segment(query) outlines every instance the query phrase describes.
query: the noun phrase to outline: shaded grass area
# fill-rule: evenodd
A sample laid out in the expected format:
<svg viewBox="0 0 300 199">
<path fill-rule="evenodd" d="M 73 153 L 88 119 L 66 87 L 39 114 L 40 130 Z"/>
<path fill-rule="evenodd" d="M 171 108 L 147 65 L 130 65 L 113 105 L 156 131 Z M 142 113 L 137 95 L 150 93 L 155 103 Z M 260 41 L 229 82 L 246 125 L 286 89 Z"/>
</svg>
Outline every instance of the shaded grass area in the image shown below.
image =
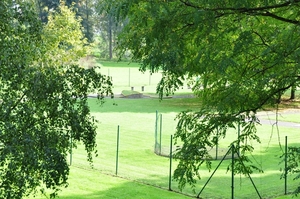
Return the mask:
<svg viewBox="0 0 300 199">
<path fill-rule="evenodd" d="M 290 89 L 286 91 L 283 96 L 284 99 L 290 99 L 291 94 L 291 90 Z M 300 98 L 300 91 L 298 87 L 298 90 L 295 91 L 295 96 L 296 98 Z"/>
<path fill-rule="evenodd" d="M 279 103 L 279 108 L 280 110 L 289 109 L 299 109 L 300 107 L 300 101 L 298 100 L 293 100 L 293 101 L 286 99 L 287 100 L 282 100 L 280 104 Z"/>
</svg>

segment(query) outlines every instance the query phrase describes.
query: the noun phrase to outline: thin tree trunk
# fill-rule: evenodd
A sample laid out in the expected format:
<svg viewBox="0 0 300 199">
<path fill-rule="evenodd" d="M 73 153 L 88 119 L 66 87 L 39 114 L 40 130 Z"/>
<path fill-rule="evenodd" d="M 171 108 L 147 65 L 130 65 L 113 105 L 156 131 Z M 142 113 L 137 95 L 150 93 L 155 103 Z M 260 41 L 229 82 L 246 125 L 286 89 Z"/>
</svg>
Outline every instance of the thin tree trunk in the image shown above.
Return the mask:
<svg viewBox="0 0 300 199">
<path fill-rule="evenodd" d="M 91 41 L 90 35 L 89 20 L 89 15 L 88 4 L 88 0 L 86 0 L 86 31 L 88 36 L 88 40 Z"/>
<path fill-rule="evenodd" d="M 295 98 L 296 86 L 293 85 L 291 88 L 291 91 L 290 100 L 294 100 Z"/>
<path fill-rule="evenodd" d="M 109 16 L 109 20 L 108 27 L 109 25 L 108 30 L 109 44 L 109 58 L 111 61 L 112 57 L 112 23 L 111 16 Z"/>
</svg>

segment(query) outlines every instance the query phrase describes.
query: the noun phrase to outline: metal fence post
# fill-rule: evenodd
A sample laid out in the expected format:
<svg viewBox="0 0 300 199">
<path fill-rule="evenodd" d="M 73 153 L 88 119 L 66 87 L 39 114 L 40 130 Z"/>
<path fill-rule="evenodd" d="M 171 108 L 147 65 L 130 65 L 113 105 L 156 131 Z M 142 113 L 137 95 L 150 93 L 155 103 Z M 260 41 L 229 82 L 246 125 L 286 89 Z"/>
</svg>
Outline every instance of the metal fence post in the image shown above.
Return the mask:
<svg viewBox="0 0 300 199">
<path fill-rule="evenodd" d="M 72 133 L 71 131 L 70 142 L 70 167 L 72 164 L 72 150 L 73 146 L 72 139 Z"/>
<path fill-rule="evenodd" d="M 219 133 L 219 129 L 217 128 L 216 142 L 216 151 L 215 160 L 219 159 L 218 158 L 218 139 Z"/>
<path fill-rule="evenodd" d="M 285 136 L 285 163 L 284 176 L 285 180 L 284 181 L 284 190 L 285 190 L 284 194 L 287 195 L 287 155 L 288 151 L 287 142 L 287 136 Z"/>
<path fill-rule="evenodd" d="M 162 114 L 160 114 L 160 136 L 159 140 L 160 138 L 159 143 L 159 155 L 161 155 L 162 143 Z"/>
<path fill-rule="evenodd" d="M 155 126 L 155 142 L 154 149 L 154 153 L 157 153 L 157 133 L 158 123 L 157 125 L 158 121 L 158 112 L 156 109 L 156 113 Z"/>
<path fill-rule="evenodd" d="M 128 75 L 129 79 L 128 77 L 128 82 L 129 88 L 131 84 L 129 83 L 131 82 L 130 79 L 130 67 L 129 70 L 129 77 Z"/>
<path fill-rule="evenodd" d="M 118 124 L 117 133 L 117 142 L 116 157 L 116 170 L 115 174 L 118 175 L 118 164 L 119 158 L 118 160 L 119 152 L 119 126 Z"/>
<path fill-rule="evenodd" d="M 171 135 L 170 144 L 170 152 L 169 157 L 170 161 L 169 170 L 169 189 L 171 192 L 172 188 L 171 190 L 171 185 L 172 171 L 172 156 L 173 158 L 172 154 L 172 150 L 173 140 L 172 142 L 173 138 L 173 135 Z"/>
</svg>

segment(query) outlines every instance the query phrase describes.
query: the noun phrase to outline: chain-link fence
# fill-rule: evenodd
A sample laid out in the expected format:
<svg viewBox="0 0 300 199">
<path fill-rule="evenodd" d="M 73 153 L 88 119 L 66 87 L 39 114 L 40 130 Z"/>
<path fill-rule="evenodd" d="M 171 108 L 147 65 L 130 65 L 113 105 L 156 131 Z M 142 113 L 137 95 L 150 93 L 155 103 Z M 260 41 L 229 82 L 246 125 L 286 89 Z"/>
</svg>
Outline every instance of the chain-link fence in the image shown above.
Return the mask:
<svg viewBox="0 0 300 199">
<path fill-rule="evenodd" d="M 171 135 L 175 132 L 176 122 L 174 119 L 177 113 L 139 113 L 137 118 L 130 118 L 126 112 L 120 113 L 100 113 L 95 116 L 101 120 L 103 118 L 111 123 L 100 123 L 98 137 L 98 157 L 94 158 L 93 168 L 107 174 L 115 175 L 125 178 L 165 189 L 171 189 L 179 192 L 176 182 L 172 180 L 172 174 L 178 163 L 177 161 L 170 159 L 170 150 L 174 150 L 177 146 L 171 146 Z M 299 146 L 300 134 L 298 133 L 300 129 L 292 123 L 286 126 L 279 126 L 280 130 L 279 132 L 272 123 L 264 123 L 258 130 L 262 136 L 261 143 L 251 143 L 255 149 L 249 158 L 265 172 L 262 173 L 256 172 L 246 176 L 237 174 L 233 175 L 227 168 L 232 162 L 231 153 L 227 154 L 230 157 L 221 161 L 223 155 L 225 155 L 229 149 L 229 143 L 238 136 L 236 131 L 228 131 L 225 144 L 220 143 L 219 148 L 211 149 L 217 160 L 212 160 L 213 170 L 209 172 L 204 166 L 199 169 L 201 179 L 197 183 L 193 190 L 187 186 L 182 192 L 194 197 L 198 195 L 201 198 L 230 198 L 233 193 L 235 198 L 271 198 L 293 192 L 299 185 L 299 181 L 293 180 L 294 176 L 289 173 L 284 179 L 283 173 L 285 164 L 283 155 L 285 148 L 285 139 L 286 135 L 288 146 Z M 78 149 L 73 151 L 72 160 L 72 166 L 89 168 L 82 145 L 78 145 Z M 116 117 L 123 119 L 116 120 Z"/>
</svg>

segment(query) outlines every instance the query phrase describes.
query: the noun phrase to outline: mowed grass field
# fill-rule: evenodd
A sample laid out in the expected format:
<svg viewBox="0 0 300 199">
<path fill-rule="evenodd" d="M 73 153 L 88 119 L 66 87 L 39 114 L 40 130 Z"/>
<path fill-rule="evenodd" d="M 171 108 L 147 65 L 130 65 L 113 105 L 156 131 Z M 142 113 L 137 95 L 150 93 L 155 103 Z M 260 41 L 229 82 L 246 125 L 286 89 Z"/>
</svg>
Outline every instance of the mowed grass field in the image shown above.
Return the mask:
<svg viewBox="0 0 300 199">
<path fill-rule="evenodd" d="M 162 145 L 167 149 L 170 145 L 170 136 L 175 133 L 176 123 L 175 117 L 181 111 L 189 109 L 196 110 L 202 105 L 197 98 L 170 98 L 160 101 L 155 95 L 156 85 L 162 74 L 141 74 L 136 64 L 132 67 L 126 63 L 117 64 L 106 61 L 101 69 L 102 74 L 106 71 L 112 77 L 115 85 L 114 92 L 118 94 L 134 85 L 135 91 L 141 86 L 145 86 L 144 95 L 152 95 L 152 98 L 134 99 L 127 99 L 121 98 L 107 99 L 102 107 L 94 98 L 88 99 L 93 116 L 98 120 L 98 127 L 97 144 L 98 156 L 94 158 L 93 169 L 86 160 L 86 154 L 82 145 L 78 143 L 78 148 L 73 150 L 72 161 L 69 183 L 69 187 L 63 188 L 60 194 L 60 198 L 105 198 L 146 198 L 191 198 L 197 195 L 212 173 L 207 171 L 205 167 L 201 168 L 200 172 L 202 179 L 198 181 L 194 192 L 188 185 L 181 194 L 177 187 L 177 182 L 171 181 L 171 187 L 175 192 L 168 191 L 170 162 L 169 158 L 159 156 L 154 153 L 154 139 L 156 111 L 162 115 Z M 289 198 L 293 196 L 284 196 L 284 180 L 280 180 L 283 164 L 280 158 L 284 144 L 284 137 L 288 136 L 289 145 L 299 145 L 299 128 L 279 126 L 279 134 L 271 123 L 258 126 L 258 131 L 262 143 L 252 143 L 256 149 L 250 156 L 253 162 L 260 166 L 265 173 L 253 173 L 251 176 L 259 192 L 263 198 Z M 231 160 L 225 160 L 199 197 L 206 198 L 231 198 L 231 173 L 226 171 Z M 259 198 L 248 177 L 235 175 L 235 198 Z M 230 143 L 237 135 L 237 130 L 231 129 L 226 137 L 219 145 L 219 155 L 226 152 Z M 293 180 L 293 176 L 288 176 L 288 193 L 292 192 L 300 183 Z M 119 148 L 118 167 L 116 170 L 117 132 L 119 127 Z M 273 112 L 261 113 L 261 119 L 273 119 Z M 192 92 L 185 86 L 179 90 L 179 94 L 188 94 Z M 297 112 L 293 112 L 290 121 L 297 122 Z M 172 173 L 176 167 L 177 162 L 173 159 L 172 166 Z M 214 169 L 219 163 L 218 159 L 212 163 Z M 288 114 L 282 113 L 283 118 L 289 118 Z"/>
</svg>

